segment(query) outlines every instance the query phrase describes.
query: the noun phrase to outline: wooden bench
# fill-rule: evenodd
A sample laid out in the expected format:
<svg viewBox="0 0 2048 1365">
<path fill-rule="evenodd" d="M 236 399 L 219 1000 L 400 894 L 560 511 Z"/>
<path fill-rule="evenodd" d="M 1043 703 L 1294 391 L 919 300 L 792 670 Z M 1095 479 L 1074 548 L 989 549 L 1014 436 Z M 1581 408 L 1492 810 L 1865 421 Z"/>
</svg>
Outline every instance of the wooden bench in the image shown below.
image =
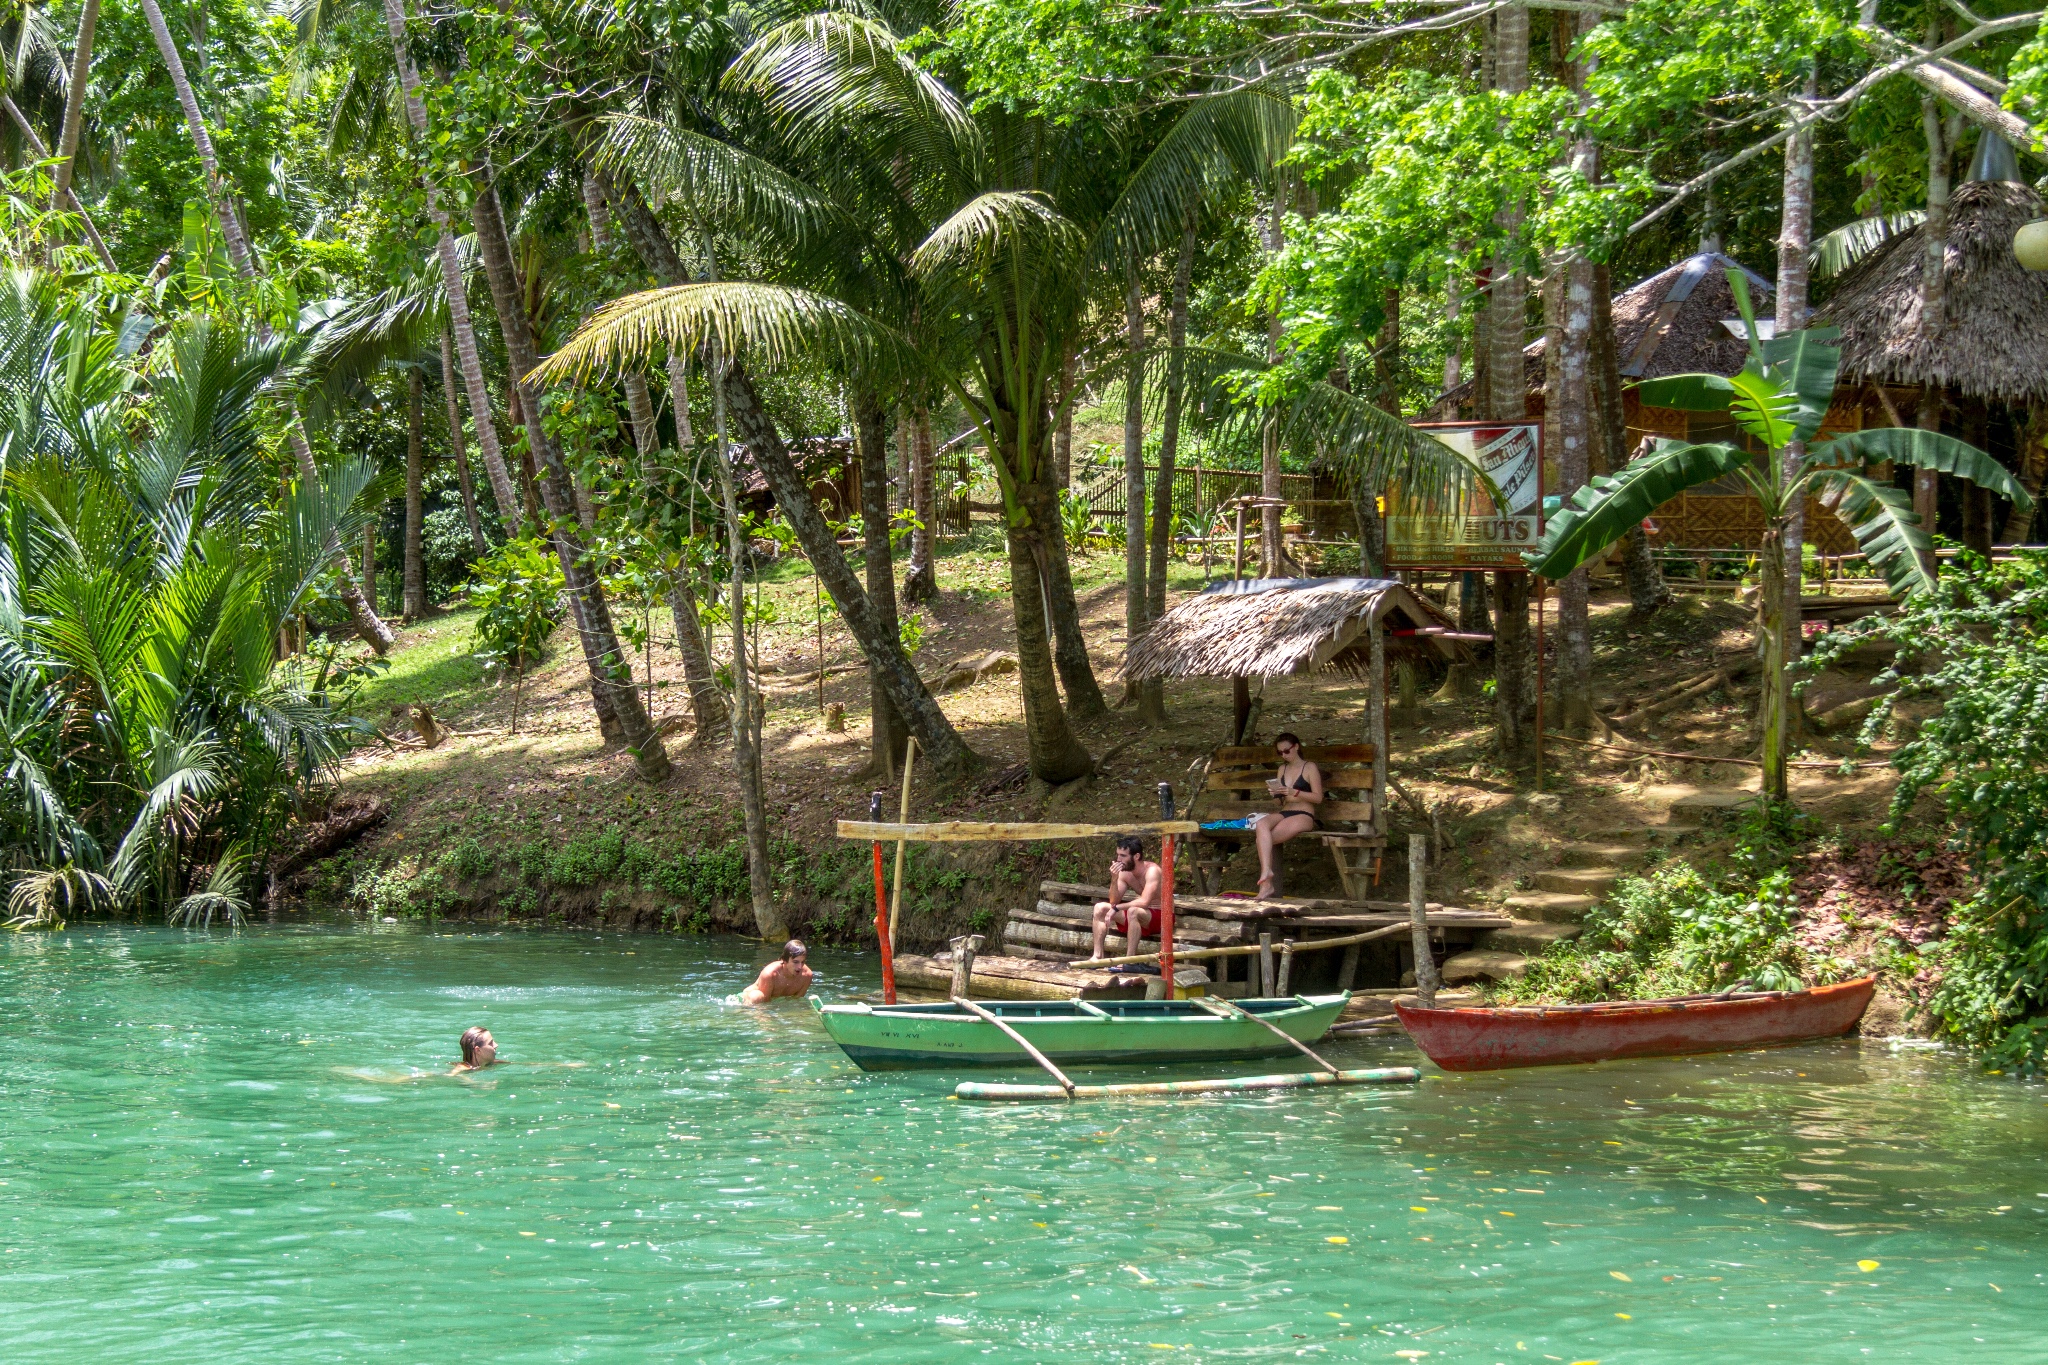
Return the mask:
<svg viewBox="0 0 2048 1365">
<path fill-rule="evenodd" d="M 1362 901 L 1378 882 L 1386 839 L 1374 826 L 1381 796 L 1375 785 L 1375 749 L 1371 744 L 1303 745 L 1302 756 L 1321 770 L 1326 796 L 1318 811 L 1323 828 L 1298 837 L 1294 842 L 1315 838 L 1329 849 L 1348 898 Z M 1233 820 L 1276 809 L 1276 802 L 1264 784 L 1278 774 L 1279 760 L 1270 746 L 1223 746 L 1211 756 L 1205 780 L 1186 817 L 1204 823 Z M 1206 894 L 1220 891 L 1223 871 L 1233 853 L 1256 838 L 1250 829 L 1206 830 L 1189 840 Z"/>
</svg>

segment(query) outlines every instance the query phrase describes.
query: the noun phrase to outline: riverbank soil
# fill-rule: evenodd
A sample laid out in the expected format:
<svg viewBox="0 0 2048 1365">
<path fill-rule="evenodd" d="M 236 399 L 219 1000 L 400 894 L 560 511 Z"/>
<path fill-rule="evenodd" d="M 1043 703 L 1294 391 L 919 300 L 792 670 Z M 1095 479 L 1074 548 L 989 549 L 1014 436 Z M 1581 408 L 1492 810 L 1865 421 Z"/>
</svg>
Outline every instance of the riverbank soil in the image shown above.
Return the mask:
<svg viewBox="0 0 2048 1365">
<path fill-rule="evenodd" d="M 386 803 L 386 819 L 346 850 L 295 875 L 286 894 L 388 917 L 466 917 L 648 929 L 748 931 L 738 794 L 725 735 L 695 736 L 665 603 L 624 603 L 617 613 L 648 632 L 634 671 L 665 731 L 676 773 L 659 788 L 637 782 L 628 757 L 599 743 L 582 662 L 559 631 L 551 654 L 519 681 L 486 675 L 469 654 L 473 614 L 459 609 L 401 631 L 388 671 L 362 688 L 355 709 L 382 734 L 347 762 L 337 795 Z M 1619 588 L 1595 591 L 1593 627 L 1601 744 L 1548 742 L 1539 791 L 1534 770 L 1509 771 L 1493 751 L 1489 699 L 1445 697 L 1436 677 L 1395 688 L 1391 725 L 1394 848 L 1420 828 L 1436 850 L 1428 895 L 1449 904 L 1508 910 L 1517 926 L 1480 945 L 1486 960 L 1451 964 L 1479 981 L 1568 936 L 1617 877 L 1675 859 L 1711 865 L 1731 848 L 1737 808 L 1758 785 L 1755 757 L 1752 612 L 1725 593 L 1688 593 L 1646 621 L 1632 618 Z M 917 612 L 920 668 L 955 725 L 989 764 L 981 777 L 951 787 L 913 778 L 910 817 L 1112 822 L 1157 818 L 1156 783 L 1186 794 L 1231 722 L 1230 686 L 1217 680 L 1168 683 L 1166 728 L 1142 727 L 1115 677 L 1123 645 L 1122 550 L 1100 547 L 1075 556 L 1075 579 L 1093 664 L 1114 709 L 1077 730 L 1101 766 L 1093 777 L 1053 791 L 1025 780 L 1022 706 L 1009 649 L 1008 568 L 989 529 L 943 552 L 938 600 Z M 771 562 L 754 585 L 765 697 L 765 779 L 779 894 L 805 934 L 858 945 L 873 915 L 869 851 L 834 839 L 834 820 L 864 815 L 874 789 L 894 813 L 900 787 L 870 767 L 867 678 L 853 644 L 800 559 Z M 1868 657 L 1813 679 L 1795 799 L 1825 837 L 1794 856 L 1812 943 L 1857 959 L 1938 935 L 1959 873 L 1934 851 L 1880 835 L 1893 785 L 1883 749 L 1840 771 L 1882 659 Z M 907 948 L 928 948 L 959 932 L 999 933 L 1008 910 L 1030 904 L 1039 879 L 1105 880 L 1107 850 L 1084 844 L 913 847 L 900 937 Z M 1258 733 L 1295 730 L 1310 744 L 1362 741 L 1366 730 L 1364 687 L 1335 674 L 1266 683 Z M 1305 842 L 1284 852 L 1289 895 L 1342 894 L 1326 852 Z M 1257 864 L 1247 852 L 1226 868 L 1225 890 L 1252 891 Z M 1169 580 L 1175 598 L 1203 587 L 1201 566 L 1177 562 Z M 1405 857 L 1388 857 L 1382 894 L 1405 898 Z M 1889 992 L 1871 1022 L 1894 1029 L 1908 998 Z M 421 706 L 444 734 L 432 748 L 419 739 Z M 842 708 L 844 730 L 828 728 L 827 710 Z"/>
</svg>

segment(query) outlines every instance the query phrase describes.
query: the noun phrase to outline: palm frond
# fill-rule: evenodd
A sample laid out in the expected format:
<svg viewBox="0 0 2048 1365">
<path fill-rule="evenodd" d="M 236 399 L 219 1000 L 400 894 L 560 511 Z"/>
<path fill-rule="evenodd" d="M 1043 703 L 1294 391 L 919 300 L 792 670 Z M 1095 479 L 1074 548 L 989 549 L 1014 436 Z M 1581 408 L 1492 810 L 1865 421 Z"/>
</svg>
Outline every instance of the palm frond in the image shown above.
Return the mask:
<svg viewBox="0 0 2048 1365">
<path fill-rule="evenodd" d="M 102 874 L 70 865 L 51 869 L 24 871 L 17 876 L 9 892 L 8 905 L 10 916 L 4 927 L 15 930 L 38 928 L 61 929 L 69 918 L 98 909 L 110 910 L 118 906 L 120 897 L 115 887 Z"/>
<path fill-rule="evenodd" d="M 1194 101 L 1149 151 L 1127 180 L 1097 230 L 1089 252 L 1092 264 L 1107 265 L 1154 254 L 1178 240 L 1188 208 L 1265 177 L 1288 150 L 1299 117 L 1289 89 L 1278 81 L 1263 81 Z"/>
<path fill-rule="evenodd" d="M 1809 269 L 1814 279 L 1825 280 L 1833 278 L 1893 239 L 1917 229 L 1925 220 L 1925 210 L 1911 210 L 1888 216 L 1876 216 L 1858 219 L 1822 235 L 1811 242 L 1808 253 Z"/>
<path fill-rule="evenodd" d="M 835 299 L 814 292 L 769 284 L 710 282 L 640 292 L 605 305 L 554 355 L 527 377 L 543 385 L 584 382 L 589 376 L 657 362 L 670 353 L 694 354 L 710 345 L 769 367 L 800 359 L 823 360 L 850 370 L 910 372 L 920 367 L 916 350 L 892 328 Z"/>
<path fill-rule="evenodd" d="M 244 885 L 252 860 L 247 847 L 238 842 L 228 846 L 217 857 L 205 888 L 187 895 L 166 913 L 166 924 L 176 926 L 209 928 L 217 914 L 234 927 L 244 923 L 249 904 L 244 891 Z"/>
<path fill-rule="evenodd" d="M 624 169 L 660 195 L 687 203 L 694 215 L 707 223 L 751 235 L 764 234 L 799 251 L 821 238 L 857 236 L 832 199 L 763 158 L 699 132 L 632 115 L 613 115 L 604 120 L 605 136 L 595 158 L 606 172 Z"/>
<path fill-rule="evenodd" d="M 158 870 L 154 864 L 169 823 L 182 812 L 217 795 L 226 781 L 222 765 L 228 754 L 212 735 L 158 728 L 151 731 L 147 748 L 150 786 L 117 849 L 108 873 L 111 881 L 123 895 L 135 895 L 146 877 Z"/>
<path fill-rule="evenodd" d="M 821 12 L 779 25 L 761 34 L 726 71 L 723 81 L 732 92 L 761 98 L 766 111 L 793 146 L 808 152 L 832 152 L 858 137 L 900 148 L 921 165 L 959 184 L 968 184 L 982 134 L 957 94 L 901 51 L 887 27 L 872 19 L 848 13 Z"/>
</svg>

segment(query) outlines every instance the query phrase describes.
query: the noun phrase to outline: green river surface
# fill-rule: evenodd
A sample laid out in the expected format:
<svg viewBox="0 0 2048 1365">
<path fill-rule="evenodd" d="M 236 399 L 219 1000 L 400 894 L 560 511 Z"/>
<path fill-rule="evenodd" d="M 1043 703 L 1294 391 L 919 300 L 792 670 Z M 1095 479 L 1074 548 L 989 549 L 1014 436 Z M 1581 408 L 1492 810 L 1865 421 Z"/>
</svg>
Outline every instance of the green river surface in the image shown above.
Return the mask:
<svg viewBox="0 0 2048 1365">
<path fill-rule="evenodd" d="M 0 939 L 0 1358 L 8 1362 L 375 1362 L 1149 1360 L 1674 1361 L 2039 1360 L 2048 1354 L 2048 1105 L 2040 1088 L 1979 1075 L 1952 1057 L 1852 1040 L 1770 1052 L 1462 1076 L 1425 1069 L 1419 1086 L 1006 1106 L 952 1100 L 953 1074 L 860 1074 L 799 1002 L 759 1010 L 729 1003 L 755 970 L 755 946 L 735 940 L 328 924 L 205 934 L 101 925 Z M 472 1078 L 442 1076 L 469 1024 L 492 1027 L 508 1064 Z M 874 957 L 816 953 L 828 1000 L 877 986 Z M 1331 1056 L 1353 1067 L 1418 1062 L 1404 1038 L 1332 1042 Z"/>
</svg>

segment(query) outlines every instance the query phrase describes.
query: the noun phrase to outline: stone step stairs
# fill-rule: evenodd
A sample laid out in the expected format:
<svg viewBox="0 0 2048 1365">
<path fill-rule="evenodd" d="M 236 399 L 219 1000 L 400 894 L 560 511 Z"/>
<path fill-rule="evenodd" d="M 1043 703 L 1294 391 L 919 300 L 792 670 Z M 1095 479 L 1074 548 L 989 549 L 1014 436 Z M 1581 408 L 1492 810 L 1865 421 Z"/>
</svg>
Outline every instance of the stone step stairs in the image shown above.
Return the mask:
<svg viewBox="0 0 2048 1365">
<path fill-rule="evenodd" d="M 1757 801 L 1757 793 L 1739 789 L 1672 786 L 1657 793 L 1668 801 L 1663 824 L 1608 829 L 1592 833 L 1557 848 L 1560 865 L 1534 874 L 1535 888 L 1506 897 L 1504 907 L 1515 919 L 1513 926 L 1479 935 L 1472 950 L 1448 958 L 1443 969 L 1446 983 L 1512 979 L 1526 972 L 1528 958 L 1542 953 L 1555 943 L 1580 937 L 1584 915 L 1598 905 L 1622 875 L 1647 855 L 1656 842 L 1671 835 L 1700 828 L 1706 812 L 1741 808 Z"/>
</svg>

